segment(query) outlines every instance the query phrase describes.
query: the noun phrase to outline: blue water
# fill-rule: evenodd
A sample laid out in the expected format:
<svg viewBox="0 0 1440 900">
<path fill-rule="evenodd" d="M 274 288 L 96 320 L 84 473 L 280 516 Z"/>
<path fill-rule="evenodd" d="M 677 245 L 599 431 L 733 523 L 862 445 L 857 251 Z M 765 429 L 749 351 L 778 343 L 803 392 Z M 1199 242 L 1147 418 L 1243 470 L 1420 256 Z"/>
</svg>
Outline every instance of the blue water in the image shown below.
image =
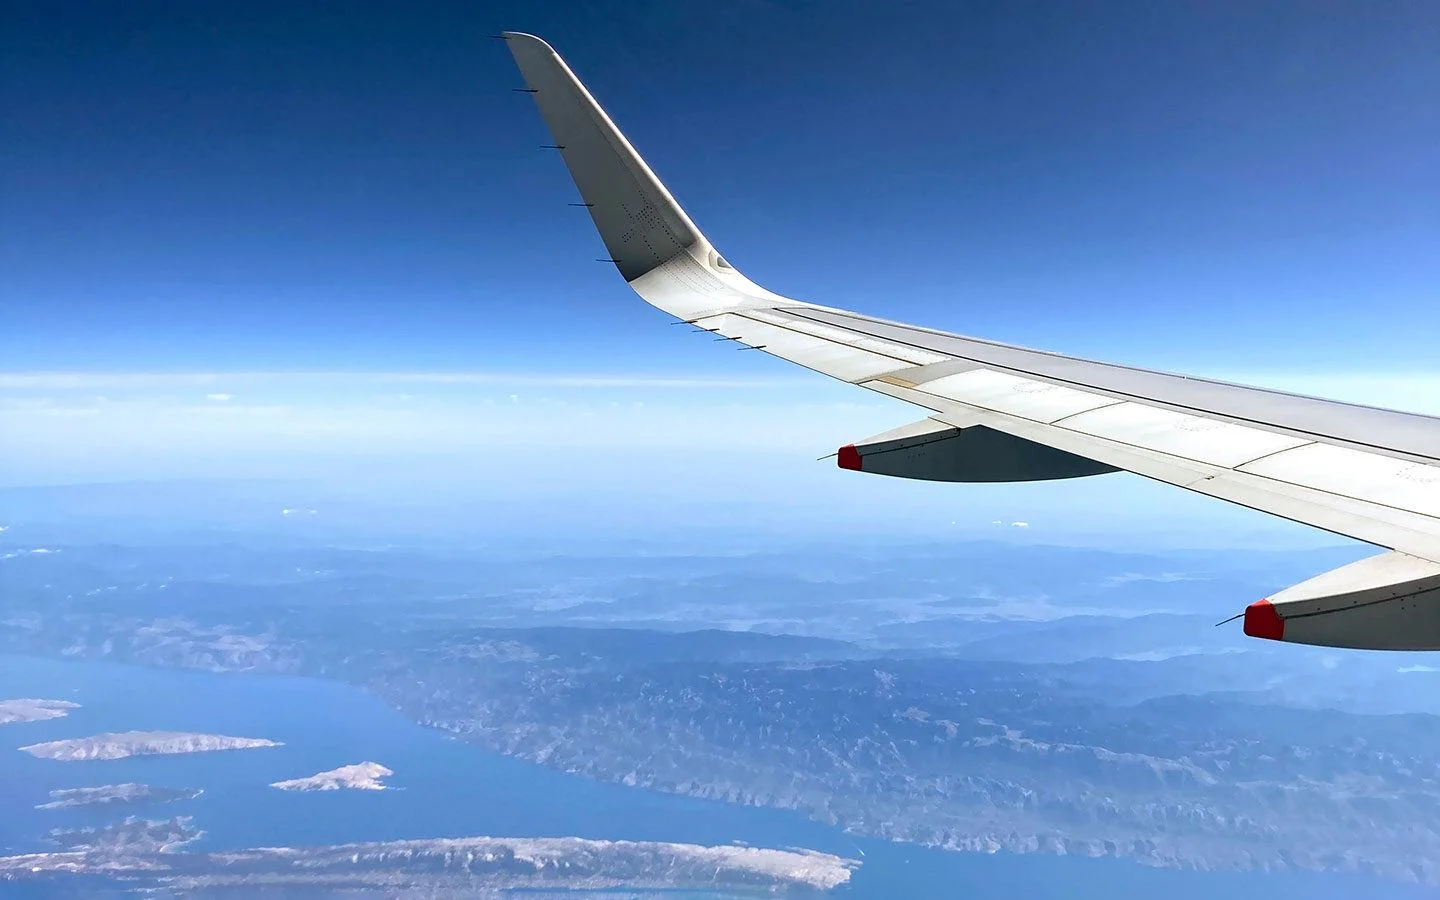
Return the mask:
<svg viewBox="0 0 1440 900">
<path fill-rule="evenodd" d="M 49 828 L 106 823 L 133 811 L 154 817 L 191 814 L 207 836 L 192 847 L 210 849 L 474 835 L 557 836 L 808 847 L 863 860 L 844 896 L 856 898 L 971 897 L 1106 897 L 1163 894 L 1170 900 L 1194 898 L 1342 900 L 1365 890 L 1371 899 L 1434 896 L 1430 891 L 1354 877 L 1190 872 L 1151 869 L 1121 861 L 1032 856 L 959 854 L 855 837 L 789 812 L 697 800 L 591 781 L 500 756 L 418 726 L 358 689 L 320 680 L 159 670 L 104 663 L 0 655 L 0 696 L 70 699 L 83 705 L 64 719 L 0 726 L 0 820 L 0 853 L 47 849 L 41 838 Z M 125 730 L 181 730 L 283 740 L 281 748 L 108 761 L 56 762 L 9 750 L 29 743 Z M 202 797 L 134 810 L 35 810 L 52 789 L 122 782 L 204 788 Z M 269 789 L 269 783 L 367 759 L 393 768 L 392 791 L 293 793 Z"/>
</svg>

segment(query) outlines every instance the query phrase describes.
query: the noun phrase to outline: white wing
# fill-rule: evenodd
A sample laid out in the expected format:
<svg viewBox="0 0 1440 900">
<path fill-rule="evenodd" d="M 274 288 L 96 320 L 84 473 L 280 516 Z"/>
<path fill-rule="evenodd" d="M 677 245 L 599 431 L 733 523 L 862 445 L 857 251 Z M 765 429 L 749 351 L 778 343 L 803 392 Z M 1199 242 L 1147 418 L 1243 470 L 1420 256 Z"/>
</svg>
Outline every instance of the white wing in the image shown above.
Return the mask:
<svg viewBox="0 0 1440 900">
<path fill-rule="evenodd" d="M 905 477 L 952 481 L 1006 481 L 1074 477 L 1124 470 L 1388 548 L 1391 552 L 1336 570 L 1248 607 L 1244 630 L 1253 636 L 1338 646 L 1392 649 L 1440 649 L 1440 419 L 1092 361 L 940 332 L 783 297 L 754 284 L 720 256 L 553 49 L 530 34 L 506 33 L 505 37 L 617 269 L 635 291 L 649 303 L 689 323 L 813 370 L 914 404 L 929 412 L 923 421 L 841 449 L 841 466 Z"/>
</svg>

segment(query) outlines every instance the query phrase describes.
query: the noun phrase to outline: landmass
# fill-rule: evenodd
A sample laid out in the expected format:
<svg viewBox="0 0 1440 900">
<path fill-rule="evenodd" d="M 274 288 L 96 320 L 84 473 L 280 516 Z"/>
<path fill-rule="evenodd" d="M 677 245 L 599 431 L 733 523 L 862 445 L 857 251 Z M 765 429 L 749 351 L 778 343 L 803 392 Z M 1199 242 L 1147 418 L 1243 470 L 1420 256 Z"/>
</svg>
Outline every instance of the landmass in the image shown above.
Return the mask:
<svg viewBox="0 0 1440 900">
<path fill-rule="evenodd" d="M 394 775 L 392 770 L 378 763 L 367 761 L 357 764 L 343 766 L 306 777 L 274 782 L 270 786 L 281 790 L 294 791 L 332 791 L 344 789 L 380 791 L 387 789 L 380 779 Z"/>
<path fill-rule="evenodd" d="M 0 650 L 196 670 L 323 677 L 360 687 L 418 722 L 487 749 L 585 777 L 684 795 L 790 810 L 858 834 L 961 851 L 1107 857 L 1184 870 L 1334 871 L 1440 885 L 1440 675 L 1408 665 L 1419 658 L 1273 647 L 1210 627 L 1218 597 L 1256 596 L 1334 565 L 1318 556 L 1190 556 L 1162 563 L 1070 549 L 947 544 L 943 551 L 915 548 L 893 555 L 806 552 L 753 558 L 623 555 L 498 561 L 371 551 L 183 550 L 183 557 L 66 546 L 76 583 L 60 589 L 48 568 L 0 593 Z M 805 628 L 806 636 L 716 631 L 717 624 L 765 630 Z M 165 581 L 181 557 L 192 580 Z M 1171 579 L 1174 572 L 1211 573 L 1209 578 Z"/>
<path fill-rule="evenodd" d="M 37 805 L 36 809 L 61 809 L 88 806 L 113 805 L 137 805 L 169 802 L 196 798 L 203 792 L 199 789 L 159 787 L 132 783 L 119 784 L 54 790 L 50 791 L 50 802 Z"/>
<path fill-rule="evenodd" d="M 263 739 L 180 732 L 136 732 L 104 733 L 82 738 L 66 739 L 28 745 L 19 749 L 36 757 L 61 761 L 110 760 L 145 755 L 170 755 L 283 746 L 280 742 Z"/>
<path fill-rule="evenodd" d="M 79 708 L 79 704 L 70 701 L 37 699 L 0 700 L 0 725 L 40 721 L 64 717 L 73 709 Z"/>
<path fill-rule="evenodd" d="M 480 837 L 358 843 L 302 848 L 260 848 L 208 853 L 176 852 L 176 848 L 203 835 L 185 817 L 163 821 L 128 820 L 114 827 L 52 833 L 52 839 L 66 847 L 65 851 L 0 857 L 0 881 L 37 880 L 60 875 L 105 876 L 142 891 L 183 891 L 189 897 L 236 889 L 342 889 L 346 896 L 405 896 L 456 897 L 514 891 L 689 890 L 767 892 L 831 890 L 848 882 L 859 861 L 814 851 L 656 842 L 610 841 L 575 838 L 512 838 Z"/>
<path fill-rule="evenodd" d="M 64 848 L 68 853 L 80 852 L 101 855 L 117 854 L 128 856 L 169 853 L 204 836 L 204 832 L 194 826 L 191 817 L 177 817 L 166 820 L 148 820 L 136 817 L 128 817 L 119 823 L 107 826 L 66 829 L 53 829 L 48 836 L 49 841 Z M 50 854 L 30 854 L 44 857 Z"/>
</svg>

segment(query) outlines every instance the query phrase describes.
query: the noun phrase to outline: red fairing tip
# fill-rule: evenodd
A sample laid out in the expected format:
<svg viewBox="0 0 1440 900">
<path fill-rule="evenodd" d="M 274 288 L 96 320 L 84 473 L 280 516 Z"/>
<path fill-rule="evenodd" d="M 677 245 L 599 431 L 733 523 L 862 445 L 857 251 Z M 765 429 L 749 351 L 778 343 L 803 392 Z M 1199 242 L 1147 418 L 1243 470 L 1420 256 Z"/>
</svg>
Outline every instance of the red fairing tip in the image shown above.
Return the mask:
<svg viewBox="0 0 1440 900">
<path fill-rule="evenodd" d="M 862 471 L 862 458 L 854 444 L 842 446 L 838 451 L 837 458 L 839 468 L 856 471 Z"/>
<path fill-rule="evenodd" d="M 1248 636 L 1273 640 L 1284 640 L 1284 620 L 1279 616 L 1271 602 L 1267 599 L 1250 604 L 1245 610 L 1243 622 L 1243 631 Z"/>
</svg>

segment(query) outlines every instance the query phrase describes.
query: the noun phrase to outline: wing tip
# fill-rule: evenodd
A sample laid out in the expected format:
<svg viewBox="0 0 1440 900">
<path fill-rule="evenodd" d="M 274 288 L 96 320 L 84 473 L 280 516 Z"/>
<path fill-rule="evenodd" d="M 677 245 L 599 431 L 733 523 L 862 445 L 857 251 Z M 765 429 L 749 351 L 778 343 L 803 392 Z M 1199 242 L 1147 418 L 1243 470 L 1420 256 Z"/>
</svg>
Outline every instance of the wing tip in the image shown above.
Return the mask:
<svg viewBox="0 0 1440 900">
<path fill-rule="evenodd" d="M 536 35 L 524 32 L 514 31 L 502 31 L 496 36 L 500 38 L 508 41 L 517 39 L 526 42 L 532 42 L 543 47 L 551 52 L 555 52 L 553 47 L 544 40 Z"/>
<path fill-rule="evenodd" d="M 512 55 L 521 69 L 522 75 L 526 75 L 526 60 L 537 61 L 550 57 L 557 61 L 561 60 L 560 56 L 553 46 L 538 36 L 526 32 L 504 31 L 494 36 L 506 42 Z"/>
</svg>

